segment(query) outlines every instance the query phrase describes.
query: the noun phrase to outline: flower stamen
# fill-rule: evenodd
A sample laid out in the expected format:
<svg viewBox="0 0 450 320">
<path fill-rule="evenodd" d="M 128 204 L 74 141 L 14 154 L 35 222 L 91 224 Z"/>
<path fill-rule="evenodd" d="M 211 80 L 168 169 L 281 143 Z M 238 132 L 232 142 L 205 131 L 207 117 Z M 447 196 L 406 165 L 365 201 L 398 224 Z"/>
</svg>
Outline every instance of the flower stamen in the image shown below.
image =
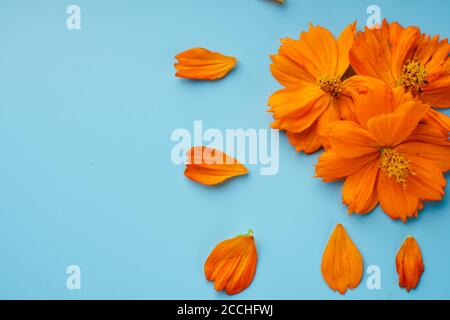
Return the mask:
<svg viewBox="0 0 450 320">
<path fill-rule="evenodd" d="M 409 61 L 403 68 L 402 73 L 399 80 L 400 84 L 407 90 L 411 91 L 416 94 L 421 93 L 422 91 L 422 86 L 427 83 L 426 77 L 429 75 L 425 67 L 418 61 Z"/>
<path fill-rule="evenodd" d="M 327 76 L 320 76 L 317 81 L 319 85 L 322 90 L 328 93 L 332 96 L 336 98 L 339 97 L 343 89 L 342 88 L 342 83 L 340 78 L 339 77 Z"/>
<path fill-rule="evenodd" d="M 382 148 L 380 152 L 380 167 L 389 177 L 394 179 L 398 183 L 402 185 L 405 190 L 407 186 L 407 178 L 409 174 L 414 175 L 414 172 L 410 168 L 410 161 L 397 151 L 390 148 Z"/>
</svg>

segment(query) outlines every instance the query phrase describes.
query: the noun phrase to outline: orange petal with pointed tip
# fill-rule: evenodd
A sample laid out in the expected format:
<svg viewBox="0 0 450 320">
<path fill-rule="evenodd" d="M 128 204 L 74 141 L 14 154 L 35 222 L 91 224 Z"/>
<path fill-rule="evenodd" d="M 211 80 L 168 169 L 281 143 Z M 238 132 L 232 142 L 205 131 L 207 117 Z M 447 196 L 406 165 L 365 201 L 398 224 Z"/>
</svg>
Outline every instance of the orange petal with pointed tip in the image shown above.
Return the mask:
<svg viewBox="0 0 450 320">
<path fill-rule="evenodd" d="M 205 277 L 209 281 L 214 281 L 214 288 L 218 291 L 224 290 L 227 294 L 231 295 L 239 293 L 247 288 L 251 283 L 255 275 L 257 263 L 257 252 L 255 242 L 251 229 L 247 235 L 242 235 L 220 242 L 213 250 L 207 259 L 204 266 Z"/>
<path fill-rule="evenodd" d="M 399 276 L 399 285 L 401 288 L 405 288 L 408 292 L 412 289 L 416 288 L 424 271 L 424 265 L 420 248 L 416 240 L 412 237 L 408 237 L 403 243 L 396 257 L 396 266 L 397 272 Z"/>
<path fill-rule="evenodd" d="M 340 294 L 344 294 L 348 289 L 353 289 L 357 287 L 362 279 L 363 271 L 363 258 L 358 249 L 352 241 L 341 224 L 338 224 L 334 230 L 330 238 L 323 254 L 321 269 L 323 277 L 329 287 L 335 291 L 339 291 Z"/>
<path fill-rule="evenodd" d="M 179 77 L 198 80 L 216 80 L 224 77 L 234 68 L 237 62 L 236 58 L 228 56 L 202 48 L 193 48 L 179 54 L 175 57 L 179 62 L 174 65 L 177 71 L 175 76 Z"/>
<path fill-rule="evenodd" d="M 234 158 L 218 150 L 201 146 L 191 148 L 187 153 L 187 159 L 185 173 L 184 171 L 185 176 L 192 180 L 205 185 L 217 185 L 231 178 L 247 174 L 248 172 L 247 168 Z"/>
</svg>

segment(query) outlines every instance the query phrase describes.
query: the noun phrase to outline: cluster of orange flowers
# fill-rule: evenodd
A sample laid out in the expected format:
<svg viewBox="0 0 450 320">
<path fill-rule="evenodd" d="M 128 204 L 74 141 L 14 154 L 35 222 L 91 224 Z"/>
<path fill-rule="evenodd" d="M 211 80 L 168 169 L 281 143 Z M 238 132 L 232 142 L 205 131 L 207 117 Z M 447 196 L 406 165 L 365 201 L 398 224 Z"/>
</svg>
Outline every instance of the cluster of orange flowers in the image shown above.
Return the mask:
<svg viewBox="0 0 450 320">
<path fill-rule="evenodd" d="M 274 93 L 269 100 L 270 111 L 275 119 L 271 128 L 285 131 L 290 142 L 298 152 L 309 154 L 324 149 L 315 168 L 316 176 L 327 182 L 344 180 L 342 195 L 350 213 L 367 214 L 379 205 L 388 216 L 406 223 L 409 218 L 416 217 L 426 201 L 438 201 L 443 198 L 446 181 L 443 176 L 450 168 L 450 118 L 438 110 L 450 107 L 450 46 L 447 41 L 424 34 L 416 27 L 403 27 L 397 23 L 388 23 L 385 19 L 380 27 L 357 32 L 355 22 L 346 27 L 337 39 L 326 28 L 311 25 L 308 32 L 302 32 L 299 39 L 282 38 L 278 54 L 272 56 L 271 72 L 284 88 Z M 207 279 L 215 282 L 215 288 L 231 294 L 239 293 L 250 285 L 256 271 L 257 255 L 253 232 L 219 243 L 205 262 L 205 274 Z M 359 251 L 347 234 L 342 225 L 338 225 L 330 238 L 322 257 L 322 274 L 329 287 L 342 294 L 360 284 L 363 271 L 363 260 Z M 220 151 L 197 145 L 188 152 L 185 174 L 188 178 L 205 185 L 215 185 L 234 177 L 248 173 L 247 169 L 235 159 Z M 238 63 L 235 58 L 201 48 L 195 48 L 177 55 L 177 76 L 196 80 L 215 80 L 226 76 Z M 408 290 L 416 287 L 424 269 L 421 251 L 415 239 L 408 237 L 397 254 L 396 263 L 400 286 Z"/>
<path fill-rule="evenodd" d="M 328 30 L 318 26 L 310 26 L 309 31 L 301 34 L 299 40 L 283 39 L 278 54 L 272 57 L 271 73 L 285 88 L 274 93 L 269 99 L 270 111 L 274 116 L 273 128 L 286 131 L 290 142 L 299 152 L 312 153 L 323 147 L 326 151 L 320 156 L 316 169 L 316 176 L 327 182 L 344 179 L 343 200 L 351 213 L 365 214 L 371 211 L 379 204 L 392 219 L 400 219 L 405 222 L 408 218 L 415 217 L 426 201 L 436 201 L 442 199 L 446 182 L 442 174 L 450 170 L 450 144 L 448 138 L 450 127 L 450 118 L 436 109 L 450 107 L 450 47 L 448 41 L 422 34 L 418 27 L 404 28 L 397 23 L 389 23 L 385 20 L 380 28 L 370 29 L 356 33 L 354 23 L 348 26 L 336 40 Z"/>
</svg>

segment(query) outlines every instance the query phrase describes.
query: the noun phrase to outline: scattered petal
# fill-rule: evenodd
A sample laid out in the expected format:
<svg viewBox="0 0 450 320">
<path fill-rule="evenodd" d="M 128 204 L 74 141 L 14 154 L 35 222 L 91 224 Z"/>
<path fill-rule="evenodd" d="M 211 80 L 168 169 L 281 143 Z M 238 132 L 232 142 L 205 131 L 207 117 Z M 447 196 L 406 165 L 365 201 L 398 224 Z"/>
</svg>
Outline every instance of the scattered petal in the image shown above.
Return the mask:
<svg viewBox="0 0 450 320">
<path fill-rule="evenodd" d="M 201 146 L 197 147 L 194 147 L 189 150 L 187 154 L 187 160 L 185 172 L 184 171 L 185 176 L 192 180 L 204 185 L 217 185 L 231 178 L 247 174 L 248 172 L 247 168 L 234 158 L 218 150 Z"/>
<path fill-rule="evenodd" d="M 234 68 L 237 62 L 237 59 L 233 57 L 222 55 L 221 53 L 213 52 L 203 48 L 193 48 L 179 54 L 175 57 L 179 62 L 174 65 L 177 71 L 175 76 L 179 77 L 198 80 L 216 80 L 224 77 Z"/>
<path fill-rule="evenodd" d="M 416 288 L 424 271 L 424 264 L 422 258 L 422 254 L 419 246 L 416 240 L 412 237 L 408 237 L 403 243 L 396 257 L 396 266 L 397 272 L 399 276 L 399 285 L 401 288 L 405 288 L 408 292 L 412 289 Z"/>
<path fill-rule="evenodd" d="M 353 289 L 357 287 L 362 279 L 363 271 L 363 258 L 358 249 L 352 241 L 341 224 L 338 224 L 334 230 L 330 238 L 323 254 L 321 268 L 322 274 L 329 287 L 335 291 L 339 291 L 340 294 L 344 294 L 348 289 Z"/>
<path fill-rule="evenodd" d="M 213 250 L 207 259 L 204 266 L 205 277 L 209 281 L 214 281 L 214 288 L 218 291 L 224 290 L 228 295 L 238 294 L 247 288 L 251 283 L 255 275 L 257 263 L 257 253 L 255 241 L 253 236 L 253 232 L 250 230 L 246 235 L 240 235 L 234 238 L 220 242 Z"/>
</svg>

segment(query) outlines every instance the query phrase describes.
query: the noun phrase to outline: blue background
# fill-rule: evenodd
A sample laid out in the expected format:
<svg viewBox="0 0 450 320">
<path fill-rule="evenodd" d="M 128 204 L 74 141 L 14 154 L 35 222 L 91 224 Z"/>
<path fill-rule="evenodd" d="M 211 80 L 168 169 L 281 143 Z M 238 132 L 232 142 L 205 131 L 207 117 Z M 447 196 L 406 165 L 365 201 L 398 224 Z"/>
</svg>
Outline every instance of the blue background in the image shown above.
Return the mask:
<svg viewBox="0 0 450 320">
<path fill-rule="evenodd" d="M 288 0 L 283 7 L 265 0 L 57 1 L 37 1 L 1 0 L 0 8 L 0 298 L 156 298 L 205 299 L 230 298 L 216 291 L 203 275 L 203 262 L 217 242 L 254 228 L 259 254 L 259 264 L 254 282 L 245 292 L 229 299 L 407 299 L 450 298 L 450 229 L 449 198 L 437 204 L 428 204 L 418 219 L 405 225 L 391 220 L 378 209 L 366 217 L 349 216 L 341 201 L 341 183 L 325 184 L 313 178 L 317 155 L 307 156 L 296 154 L 283 135 L 280 142 L 280 170 L 276 176 L 261 176 L 257 166 L 250 166 L 251 174 L 216 188 L 205 188 L 183 177 L 183 167 L 171 163 L 170 152 L 175 143 L 169 139 L 173 130 L 179 128 L 193 129 L 193 120 L 202 120 L 205 128 L 267 128 L 272 119 L 266 110 L 268 96 L 280 87 L 269 73 L 269 54 L 277 52 L 280 37 L 296 37 L 311 22 L 328 27 L 335 35 L 356 18 L 361 28 L 367 18 L 366 9 L 373 1 L 316 1 Z M 338 221 L 342 223 L 363 254 L 366 267 L 375 263 L 382 269 L 382 290 L 367 290 L 365 275 L 360 286 L 343 297 L 328 288 L 320 273 L 321 254 L 332 230 Z M 238 57 L 238 67 L 224 80 L 217 82 L 192 82 L 174 77 L 174 55 L 196 45 Z M 450 25 L 448 1 L 377 0 L 383 16 L 406 25 L 417 24 L 426 32 L 447 37 Z M 422 247 L 426 269 L 418 289 L 408 294 L 398 287 L 395 269 L 395 253 L 407 235 L 414 235 Z M 71 4 L 80 5 L 82 14 L 82 30 L 72 32 L 66 28 L 66 7 Z M 66 267 L 73 264 L 81 266 L 81 290 L 67 290 L 66 285 Z"/>
</svg>

